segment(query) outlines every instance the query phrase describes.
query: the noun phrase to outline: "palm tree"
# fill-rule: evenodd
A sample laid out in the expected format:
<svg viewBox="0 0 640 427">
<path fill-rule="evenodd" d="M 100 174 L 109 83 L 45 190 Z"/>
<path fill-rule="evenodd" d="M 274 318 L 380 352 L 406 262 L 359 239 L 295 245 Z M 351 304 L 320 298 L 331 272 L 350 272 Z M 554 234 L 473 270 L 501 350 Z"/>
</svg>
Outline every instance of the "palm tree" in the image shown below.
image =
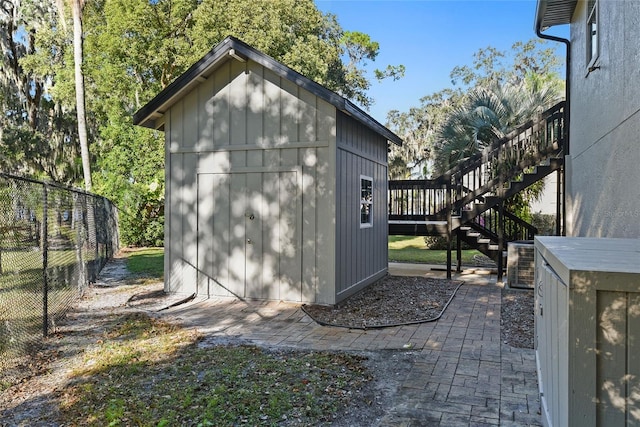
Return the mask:
<svg viewBox="0 0 640 427">
<path fill-rule="evenodd" d="M 437 134 L 433 157 L 435 170 L 441 175 L 459 162 L 497 141 L 519 126 L 534 118 L 543 111 L 561 100 L 563 91 L 557 79 L 540 76 L 530 73 L 525 79 L 518 82 L 501 85 L 495 83 L 489 87 L 477 87 L 468 93 L 465 102 L 451 114 Z M 544 181 L 539 181 L 506 201 L 506 208 L 523 219 L 528 220 L 530 202 L 539 199 L 544 189 Z"/>
<path fill-rule="evenodd" d="M 438 132 L 433 155 L 435 169 L 441 173 L 449 169 L 463 159 L 472 155 L 505 136 L 518 126 L 532 119 L 540 113 L 560 100 L 562 95 L 561 86 L 554 80 L 545 79 L 532 74 L 520 82 L 501 85 L 494 84 L 489 87 L 477 87 L 469 92 L 461 107 L 455 109 Z"/>
</svg>

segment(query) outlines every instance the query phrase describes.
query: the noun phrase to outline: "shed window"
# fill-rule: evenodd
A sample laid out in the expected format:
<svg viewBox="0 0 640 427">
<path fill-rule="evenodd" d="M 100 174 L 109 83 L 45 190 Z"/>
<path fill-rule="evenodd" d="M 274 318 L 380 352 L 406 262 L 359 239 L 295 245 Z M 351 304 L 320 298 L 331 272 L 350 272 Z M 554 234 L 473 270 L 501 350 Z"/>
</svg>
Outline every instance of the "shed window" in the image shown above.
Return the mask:
<svg viewBox="0 0 640 427">
<path fill-rule="evenodd" d="M 372 177 L 362 176 L 360 178 L 360 228 L 373 227 L 373 181 Z"/>
<path fill-rule="evenodd" d="M 587 21 L 587 26 L 586 31 L 587 35 L 586 39 L 587 47 L 586 45 L 587 57 L 587 67 L 589 68 L 593 67 L 599 55 L 598 32 L 598 0 L 588 0 Z"/>
</svg>

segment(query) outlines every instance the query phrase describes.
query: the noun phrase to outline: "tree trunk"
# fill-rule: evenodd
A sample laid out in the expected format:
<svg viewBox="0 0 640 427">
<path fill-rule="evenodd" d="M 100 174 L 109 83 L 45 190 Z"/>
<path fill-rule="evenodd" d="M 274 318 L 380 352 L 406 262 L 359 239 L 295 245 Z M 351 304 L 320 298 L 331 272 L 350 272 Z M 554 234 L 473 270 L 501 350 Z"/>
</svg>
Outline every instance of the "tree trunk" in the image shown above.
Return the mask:
<svg viewBox="0 0 640 427">
<path fill-rule="evenodd" d="M 73 32 L 74 57 L 75 73 L 76 104 L 78 128 L 78 132 L 81 154 L 85 187 L 86 191 L 91 191 L 92 187 L 90 159 L 87 132 L 85 102 L 84 76 L 82 71 L 83 53 L 82 11 L 84 4 L 84 0 L 72 0 Z"/>
</svg>

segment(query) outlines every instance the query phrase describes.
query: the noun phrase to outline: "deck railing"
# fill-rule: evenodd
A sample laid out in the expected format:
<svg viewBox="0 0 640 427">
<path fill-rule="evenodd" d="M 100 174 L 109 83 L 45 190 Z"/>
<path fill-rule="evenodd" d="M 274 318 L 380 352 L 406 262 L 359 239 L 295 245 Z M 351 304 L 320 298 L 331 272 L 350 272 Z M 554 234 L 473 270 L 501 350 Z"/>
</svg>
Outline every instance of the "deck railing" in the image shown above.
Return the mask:
<svg viewBox="0 0 640 427">
<path fill-rule="evenodd" d="M 444 174 L 451 177 L 453 211 L 459 209 L 483 194 L 489 193 L 499 195 L 502 186 L 521 173 L 525 169 L 536 165 L 545 159 L 561 153 L 564 140 L 564 101 L 540 114 L 537 120 L 533 120 L 521 126 L 502 139 L 497 141 L 476 154 L 465 160 Z"/>
<path fill-rule="evenodd" d="M 564 111 L 565 103 L 561 102 L 540 115 L 537 120 L 533 120 L 520 127 L 505 137 L 487 147 L 480 152 L 466 159 L 436 179 L 424 180 L 390 180 L 388 196 L 390 220 L 421 221 L 430 220 L 445 220 L 448 214 L 457 214 L 467 205 L 488 195 L 502 196 L 504 185 L 527 169 L 538 164 L 546 158 L 561 155 L 564 141 Z"/>
<path fill-rule="evenodd" d="M 434 180 L 389 180 L 389 187 L 388 197 L 389 207 L 389 220 L 423 221 L 428 217 L 447 208 L 447 195 L 448 189 L 447 180 L 444 176 Z"/>
<path fill-rule="evenodd" d="M 508 211 L 504 211 L 503 214 L 504 227 L 502 232 L 504 241 L 510 241 L 531 240 L 538 232 L 537 228 L 516 216 Z M 490 238 L 495 241 L 499 240 L 501 231 L 500 228 L 500 213 L 498 209 L 492 208 L 476 216 L 470 223 L 471 227 L 480 232 L 485 236 Z"/>
</svg>

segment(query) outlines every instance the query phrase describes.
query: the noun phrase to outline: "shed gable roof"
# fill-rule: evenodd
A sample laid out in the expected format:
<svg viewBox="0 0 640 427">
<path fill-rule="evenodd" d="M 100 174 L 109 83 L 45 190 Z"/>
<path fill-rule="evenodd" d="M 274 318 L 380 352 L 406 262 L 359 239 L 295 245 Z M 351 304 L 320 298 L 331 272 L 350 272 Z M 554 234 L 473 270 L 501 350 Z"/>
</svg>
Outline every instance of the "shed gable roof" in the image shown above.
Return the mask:
<svg viewBox="0 0 640 427">
<path fill-rule="evenodd" d="M 289 80 L 306 90 L 331 104 L 337 109 L 347 114 L 397 145 L 402 145 L 402 139 L 370 116 L 350 101 L 270 57 L 236 38 L 229 36 L 216 46 L 133 115 L 133 124 L 154 129 L 160 128 L 157 124 L 157 120 L 162 117 L 168 109 L 197 85 L 212 74 L 223 63 L 231 59 L 244 61 L 249 59 L 267 68 L 281 77 Z"/>
</svg>

